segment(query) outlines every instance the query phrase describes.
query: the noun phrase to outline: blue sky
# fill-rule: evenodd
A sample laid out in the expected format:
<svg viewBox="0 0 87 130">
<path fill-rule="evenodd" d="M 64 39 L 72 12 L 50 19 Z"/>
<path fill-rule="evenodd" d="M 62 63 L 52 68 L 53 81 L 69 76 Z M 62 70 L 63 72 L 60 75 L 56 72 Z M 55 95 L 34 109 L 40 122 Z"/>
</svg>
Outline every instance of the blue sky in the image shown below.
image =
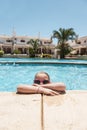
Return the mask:
<svg viewBox="0 0 87 130">
<path fill-rule="evenodd" d="M 79 36 L 79 37 L 86 36 L 87 36 L 87 0 L 0 0 L 0 35 L 6 34 L 7 35 L 12 35 L 13 27 L 15 30 L 17 35 L 24 35 L 33 36 L 37 37 L 40 31 L 40 37 L 44 37 L 49 38 L 54 30 L 59 30 L 60 26 L 62 28 L 71 28 L 71 26 L 74 30 Z"/>
</svg>

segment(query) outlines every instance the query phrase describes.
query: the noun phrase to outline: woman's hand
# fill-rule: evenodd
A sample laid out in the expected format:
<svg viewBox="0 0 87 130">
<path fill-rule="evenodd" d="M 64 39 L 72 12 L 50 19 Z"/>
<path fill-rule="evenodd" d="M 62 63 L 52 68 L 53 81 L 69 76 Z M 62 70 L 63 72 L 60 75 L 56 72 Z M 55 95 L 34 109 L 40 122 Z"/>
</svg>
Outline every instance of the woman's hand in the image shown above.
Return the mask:
<svg viewBox="0 0 87 130">
<path fill-rule="evenodd" d="M 59 92 L 56 91 L 51 89 L 42 87 L 43 86 L 36 84 L 34 84 L 32 85 L 38 87 L 37 92 L 38 93 L 40 93 L 51 96 L 58 95 L 59 95 Z"/>
<path fill-rule="evenodd" d="M 57 95 L 59 95 L 59 93 L 50 89 L 41 87 L 39 87 L 38 92 L 38 93 L 42 93 L 46 95 L 52 96 Z"/>
</svg>

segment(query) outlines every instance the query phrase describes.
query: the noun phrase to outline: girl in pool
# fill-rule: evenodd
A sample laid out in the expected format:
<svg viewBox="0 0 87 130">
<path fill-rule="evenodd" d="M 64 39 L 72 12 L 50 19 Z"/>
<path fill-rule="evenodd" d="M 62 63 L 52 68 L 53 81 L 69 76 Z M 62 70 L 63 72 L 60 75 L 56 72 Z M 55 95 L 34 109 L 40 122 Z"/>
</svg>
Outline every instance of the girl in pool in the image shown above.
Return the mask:
<svg viewBox="0 0 87 130">
<path fill-rule="evenodd" d="M 65 93 L 65 91 L 66 87 L 64 83 L 52 83 L 50 80 L 50 75 L 49 77 L 48 73 L 44 72 L 39 72 L 37 73 L 36 74 L 34 80 L 33 85 L 19 85 L 17 88 L 17 93 L 32 94 L 42 94 L 54 96 L 55 95 L 59 95 L 61 93 Z"/>
</svg>

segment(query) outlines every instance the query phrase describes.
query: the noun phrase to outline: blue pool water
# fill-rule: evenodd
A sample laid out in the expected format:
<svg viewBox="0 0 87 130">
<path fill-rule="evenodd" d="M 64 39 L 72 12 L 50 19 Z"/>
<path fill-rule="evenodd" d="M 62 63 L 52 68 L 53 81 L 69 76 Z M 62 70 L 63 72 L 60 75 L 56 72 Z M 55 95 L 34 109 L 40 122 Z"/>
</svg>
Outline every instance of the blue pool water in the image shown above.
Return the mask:
<svg viewBox="0 0 87 130">
<path fill-rule="evenodd" d="M 17 85 L 22 84 L 32 84 L 33 82 L 34 76 L 36 72 L 41 71 L 45 71 L 49 73 L 52 82 L 64 82 L 66 84 L 67 88 L 67 90 L 87 90 L 87 65 L 65 64 L 34 64 L 17 64 L 12 63 L 14 64 L 0 64 L 0 91 L 16 91 Z M 5 59 L 3 58 L 4 61 L 8 60 L 15 61 L 19 60 L 20 59 L 9 59 L 11 58 Z M 23 60 L 29 60 L 27 59 L 22 59 Z M 32 59 L 28 59 L 30 60 L 32 60 Z M 55 61 L 54 59 L 53 61 Z M 79 60 L 78 62 L 80 62 Z M 20 60 L 21 61 L 21 58 Z M 2 58 L 0 60 L 1 60 Z"/>
<path fill-rule="evenodd" d="M 65 60 L 61 59 L 63 60 L 59 59 L 50 59 L 36 58 L 0 58 L 0 62 L 4 62 L 4 61 L 8 62 L 13 61 L 14 62 L 21 61 L 25 62 L 23 61 L 34 61 L 38 62 L 36 61 L 45 62 L 52 62 L 50 61 L 55 62 L 62 62 L 60 63 L 65 62 L 71 62 L 76 63 L 74 62 L 81 63 L 87 63 L 87 60 L 71 60 L 63 59 Z"/>
</svg>

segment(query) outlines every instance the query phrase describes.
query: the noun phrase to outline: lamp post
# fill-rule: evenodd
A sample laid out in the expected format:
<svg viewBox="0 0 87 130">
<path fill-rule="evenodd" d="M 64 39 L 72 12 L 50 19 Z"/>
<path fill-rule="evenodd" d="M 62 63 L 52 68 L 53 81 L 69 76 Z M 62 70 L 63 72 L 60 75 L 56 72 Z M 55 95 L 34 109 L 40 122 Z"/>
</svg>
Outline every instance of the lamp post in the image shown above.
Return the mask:
<svg viewBox="0 0 87 130">
<path fill-rule="evenodd" d="M 16 41 L 16 34 L 14 30 L 15 29 L 13 29 L 11 41 L 12 41 L 12 54 L 14 54 L 15 47 Z"/>
<path fill-rule="evenodd" d="M 39 31 L 38 36 L 39 44 L 41 48 L 40 47 L 41 51 L 41 55 L 43 53 L 42 50 L 42 41 L 40 41 L 40 33 Z"/>
<path fill-rule="evenodd" d="M 87 56 L 87 45 L 86 43 L 85 48 L 86 48 L 85 53 Z"/>
</svg>

